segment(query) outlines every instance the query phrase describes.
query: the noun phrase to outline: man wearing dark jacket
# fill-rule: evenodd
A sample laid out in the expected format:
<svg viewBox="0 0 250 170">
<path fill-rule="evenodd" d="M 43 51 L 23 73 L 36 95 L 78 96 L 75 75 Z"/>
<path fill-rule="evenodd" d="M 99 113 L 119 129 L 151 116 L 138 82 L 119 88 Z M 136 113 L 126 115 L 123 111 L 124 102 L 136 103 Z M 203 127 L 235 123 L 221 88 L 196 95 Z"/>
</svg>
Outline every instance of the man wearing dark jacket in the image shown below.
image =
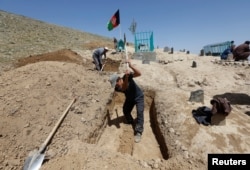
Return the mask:
<svg viewBox="0 0 250 170">
<path fill-rule="evenodd" d="M 243 60 L 247 60 L 248 56 L 249 58 L 250 53 L 250 49 L 249 47 L 250 41 L 245 41 L 244 43 L 236 47 L 233 52 L 235 62 L 236 61 Z"/>
<path fill-rule="evenodd" d="M 125 101 L 123 107 L 123 113 L 125 117 L 128 124 L 133 124 L 134 120 L 131 114 L 133 107 L 136 106 L 137 115 L 137 119 L 135 123 L 135 142 L 140 142 L 142 133 L 144 128 L 143 126 L 144 124 L 144 95 L 142 91 L 133 79 L 133 78 L 137 77 L 141 75 L 141 72 L 131 64 L 130 59 L 128 62 L 129 67 L 134 71 L 132 73 L 128 70 L 126 71 L 124 76 L 122 77 L 117 76 L 119 75 L 112 75 L 110 78 L 110 82 L 112 87 L 115 88 L 115 91 L 124 93 L 125 95 Z"/>
</svg>

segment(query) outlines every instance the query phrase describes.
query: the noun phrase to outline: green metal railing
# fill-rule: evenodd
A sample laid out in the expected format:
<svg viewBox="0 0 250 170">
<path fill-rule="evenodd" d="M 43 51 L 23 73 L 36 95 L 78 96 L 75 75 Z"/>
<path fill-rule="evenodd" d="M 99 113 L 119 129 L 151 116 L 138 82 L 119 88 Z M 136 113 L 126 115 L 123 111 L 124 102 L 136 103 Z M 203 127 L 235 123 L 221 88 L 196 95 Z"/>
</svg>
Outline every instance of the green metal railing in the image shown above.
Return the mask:
<svg viewBox="0 0 250 170">
<path fill-rule="evenodd" d="M 224 50 L 231 47 L 232 43 L 232 41 L 225 41 L 227 42 L 218 43 L 207 45 L 203 47 L 204 53 L 205 55 L 209 55 L 216 56 L 221 55 L 221 52 L 222 54 Z"/>
<path fill-rule="evenodd" d="M 135 32 L 134 38 L 135 52 L 150 52 L 154 51 L 154 45 L 153 36 L 153 32 L 137 32 L 136 34 Z"/>
</svg>

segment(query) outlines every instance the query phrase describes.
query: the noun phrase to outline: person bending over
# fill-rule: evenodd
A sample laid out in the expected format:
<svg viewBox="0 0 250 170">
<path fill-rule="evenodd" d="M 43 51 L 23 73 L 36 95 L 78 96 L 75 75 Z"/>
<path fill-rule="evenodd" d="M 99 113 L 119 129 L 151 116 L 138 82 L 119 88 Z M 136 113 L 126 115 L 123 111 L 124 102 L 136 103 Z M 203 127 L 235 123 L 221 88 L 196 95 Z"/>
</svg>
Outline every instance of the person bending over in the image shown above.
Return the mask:
<svg viewBox="0 0 250 170">
<path fill-rule="evenodd" d="M 102 60 L 102 55 L 104 55 L 105 60 L 106 58 L 106 52 L 109 50 L 108 47 L 100 47 L 102 48 L 98 48 L 94 50 L 92 57 L 93 58 L 96 69 L 96 70 L 100 71 L 102 68 L 103 63 Z"/>
<path fill-rule="evenodd" d="M 120 92 L 125 94 L 125 100 L 123 106 L 123 113 L 128 124 L 133 124 L 135 123 L 135 129 L 134 127 L 135 133 L 135 141 L 136 143 L 140 142 L 142 133 L 143 133 L 144 127 L 144 94 L 143 92 L 133 79 L 133 78 L 141 76 L 141 72 L 131 64 L 130 60 L 128 60 L 128 64 L 129 68 L 131 68 L 133 72 L 131 72 L 127 69 L 125 73 L 121 78 L 117 75 L 112 75 L 110 78 L 110 82 L 112 87 L 115 88 L 115 91 Z M 131 114 L 132 110 L 136 105 L 136 109 L 137 117 L 136 122 L 134 122 L 134 120 Z"/>
</svg>

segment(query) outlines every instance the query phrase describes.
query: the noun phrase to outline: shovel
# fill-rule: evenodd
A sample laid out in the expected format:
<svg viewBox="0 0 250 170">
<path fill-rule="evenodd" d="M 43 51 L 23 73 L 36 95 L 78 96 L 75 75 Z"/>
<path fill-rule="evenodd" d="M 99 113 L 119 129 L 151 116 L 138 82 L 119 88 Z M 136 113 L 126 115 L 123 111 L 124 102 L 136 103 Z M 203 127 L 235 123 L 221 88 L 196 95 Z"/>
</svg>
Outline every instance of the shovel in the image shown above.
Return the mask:
<svg viewBox="0 0 250 170">
<path fill-rule="evenodd" d="M 25 160 L 25 164 L 24 165 L 23 170 L 38 170 L 41 166 L 45 156 L 44 152 L 49 142 L 55 133 L 57 129 L 68 112 L 73 103 L 77 100 L 75 99 L 73 99 L 69 106 L 67 108 L 64 112 L 60 119 L 59 119 L 57 123 L 47 138 L 41 146 L 38 151 L 36 150 L 35 150 L 29 154 L 28 158 Z"/>
<path fill-rule="evenodd" d="M 102 72 L 107 61 L 105 61 L 104 64 L 103 64 L 101 69 L 100 72 Z"/>
</svg>

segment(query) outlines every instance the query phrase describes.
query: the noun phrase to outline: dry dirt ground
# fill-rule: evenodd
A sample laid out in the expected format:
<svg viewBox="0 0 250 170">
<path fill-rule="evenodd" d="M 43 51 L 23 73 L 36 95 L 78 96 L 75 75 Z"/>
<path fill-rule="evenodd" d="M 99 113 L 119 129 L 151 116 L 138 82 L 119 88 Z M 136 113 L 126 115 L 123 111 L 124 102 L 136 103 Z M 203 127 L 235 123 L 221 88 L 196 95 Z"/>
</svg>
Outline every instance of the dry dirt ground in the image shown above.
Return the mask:
<svg viewBox="0 0 250 170">
<path fill-rule="evenodd" d="M 139 60 L 132 60 L 133 64 L 142 71 L 142 76 L 135 79 L 142 88 L 145 94 L 145 130 L 140 143 L 134 143 L 133 134 L 133 127 L 124 123 L 124 118 L 122 113 L 123 95 L 114 92 L 108 81 L 109 76 L 113 74 L 122 74 L 126 67 L 123 63 L 124 59 L 124 53 L 114 54 L 109 52 L 103 72 L 99 73 L 92 68 L 91 51 L 81 51 L 65 49 L 58 51 L 24 58 L 15 63 L 15 68 L 0 74 L 0 169 L 7 170 L 22 169 L 26 158 L 31 151 L 39 148 L 46 139 L 61 116 L 72 100 L 76 99 L 65 118 L 59 127 L 46 149 L 44 162 L 41 167 L 42 170 L 74 170 L 124 169 L 128 170 L 143 169 L 171 169 L 176 170 L 191 169 L 207 169 L 207 153 L 250 153 L 250 147 L 250 68 L 249 64 L 241 65 L 233 64 L 225 65 L 212 62 L 213 57 L 201 57 L 179 53 L 171 56 L 157 50 L 157 61 L 144 64 Z M 224 125 L 215 124 L 207 126 L 197 123 L 192 116 L 192 110 L 204 105 L 210 107 L 210 100 L 217 95 L 226 96 L 231 103 L 233 110 L 226 118 Z M 204 90 L 204 102 L 189 102 L 190 92 L 200 89 Z M 193 61 L 197 62 L 197 68 L 191 67 Z"/>
</svg>

